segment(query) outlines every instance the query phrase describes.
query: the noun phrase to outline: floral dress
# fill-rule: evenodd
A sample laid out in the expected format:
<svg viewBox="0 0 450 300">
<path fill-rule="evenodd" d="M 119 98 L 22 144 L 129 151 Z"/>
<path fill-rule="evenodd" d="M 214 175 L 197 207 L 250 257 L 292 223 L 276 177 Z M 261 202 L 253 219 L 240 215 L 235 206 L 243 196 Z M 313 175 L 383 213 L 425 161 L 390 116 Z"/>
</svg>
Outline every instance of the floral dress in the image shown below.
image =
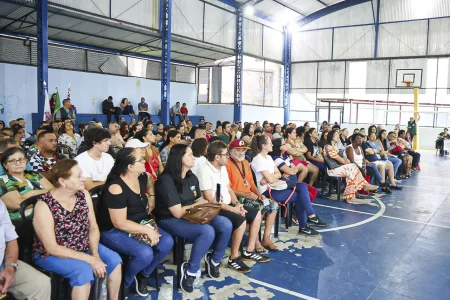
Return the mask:
<svg viewBox="0 0 450 300">
<path fill-rule="evenodd" d="M 73 137 L 69 135 L 64 133 L 58 139 L 58 143 L 64 145 L 68 146 L 71 150 L 72 154 L 76 155 L 77 151 L 77 145 L 80 138 L 80 135 L 75 133 Z"/>
<path fill-rule="evenodd" d="M 90 224 L 88 216 L 89 210 L 86 200 L 85 195 L 81 190 L 76 193 L 76 202 L 72 211 L 67 210 L 52 196 L 50 192 L 43 194 L 39 197 L 39 201 L 43 201 L 48 205 L 54 221 L 54 229 L 56 241 L 57 244 L 76 251 L 86 253 L 89 249 L 89 232 Z M 39 254 L 44 258 L 48 256 L 42 242 L 36 234 L 35 234 L 33 248 L 34 254 Z"/>
<path fill-rule="evenodd" d="M 369 183 L 365 180 L 356 164 L 350 163 L 351 164 L 346 164 L 336 168 L 327 170 L 329 176 L 342 177 L 346 178 L 346 182 L 347 182 L 343 197 L 346 200 L 351 200 L 355 198 L 355 193 Z M 332 145 L 325 145 L 324 151 L 325 155 L 326 155 L 332 159 L 335 159 L 339 157 L 339 149 L 331 146 Z"/>
</svg>

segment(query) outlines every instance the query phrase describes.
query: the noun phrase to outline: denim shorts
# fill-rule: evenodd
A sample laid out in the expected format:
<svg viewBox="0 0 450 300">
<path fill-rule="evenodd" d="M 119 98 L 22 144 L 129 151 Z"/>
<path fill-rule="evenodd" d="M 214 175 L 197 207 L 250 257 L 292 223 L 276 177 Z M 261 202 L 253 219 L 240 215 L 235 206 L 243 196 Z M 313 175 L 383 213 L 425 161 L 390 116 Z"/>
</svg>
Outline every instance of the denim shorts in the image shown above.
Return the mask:
<svg viewBox="0 0 450 300">
<path fill-rule="evenodd" d="M 50 256 L 43 258 L 40 254 L 36 254 L 33 258 L 33 261 L 36 266 L 47 271 L 53 272 L 58 274 L 69 280 L 71 287 L 76 286 L 81 286 L 89 282 L 94 281 L 95 277 L 91 265 L 81 260 L 65 258 L 59 258 L 54 256 Z M 98 248 L 99 255 L 102 261 L 107 265 L 106 270 L 108 275 L 112 273 L 117 266 L 122 263 L 120 256 L 115 252 L 104 246 L 99 243 Z M 90 255 L 90 250 L 86 252 Z"/>
</svg>

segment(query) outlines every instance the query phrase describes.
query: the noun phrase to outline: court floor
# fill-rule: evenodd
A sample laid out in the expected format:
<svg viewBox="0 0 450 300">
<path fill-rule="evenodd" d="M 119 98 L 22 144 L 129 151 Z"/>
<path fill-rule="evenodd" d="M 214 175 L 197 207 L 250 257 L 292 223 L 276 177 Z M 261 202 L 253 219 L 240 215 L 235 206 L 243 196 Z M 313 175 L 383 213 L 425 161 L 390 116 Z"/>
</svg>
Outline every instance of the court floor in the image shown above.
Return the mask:
<svg viewBox="0 0 450 300">
<path fill-rule="evenodd" d="M 373 300 L 384 299 L 394 300 L 405 299 L 450 299 L 450 157 L 439 158 L 430 152 L 422 153 L 421 172 L 414 173 L 412 177 L 401 182 L 404 187 L 404 191 L 395 191 L 390 195 L 378 195 L 354 205 L 329 199 L 316 199 L 314 206 L 315 212 L 330 225 L 319 237 L 303 237 L 296 234 L 298 228 L 292 228 L 287 232 L 281 232 L 277 245 L 284 250 L 271 254 L 272 261 L 265 264 L 254 264 L 251 273 L 244 276 L 225 267 L 221 268 L 222 277 L 218 280 L 211 280 L 203 277 L 200 287 L 191 294 L 180 293 L 175 282 L 175 267 L 168 261 L 160 271 L 161 291 L 151 291 L 151 299 L 315 299 L 369 299 Z"/>
</svg>

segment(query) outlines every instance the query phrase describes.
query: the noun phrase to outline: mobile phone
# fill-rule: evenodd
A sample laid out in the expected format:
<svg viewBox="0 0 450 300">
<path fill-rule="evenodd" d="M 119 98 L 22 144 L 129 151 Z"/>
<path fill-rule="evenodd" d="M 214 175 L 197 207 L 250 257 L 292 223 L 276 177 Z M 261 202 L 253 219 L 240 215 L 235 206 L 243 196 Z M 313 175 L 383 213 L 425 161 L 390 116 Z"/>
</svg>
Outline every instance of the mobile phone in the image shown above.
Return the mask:
<svg viewBox="0 0 450 300">
<path fill-rule="evenodd" d="M 266 206 L 268 206 L 270 204 L 270 200 L 266 198 L 263 200 L 263 205 Z"/>
</svg>

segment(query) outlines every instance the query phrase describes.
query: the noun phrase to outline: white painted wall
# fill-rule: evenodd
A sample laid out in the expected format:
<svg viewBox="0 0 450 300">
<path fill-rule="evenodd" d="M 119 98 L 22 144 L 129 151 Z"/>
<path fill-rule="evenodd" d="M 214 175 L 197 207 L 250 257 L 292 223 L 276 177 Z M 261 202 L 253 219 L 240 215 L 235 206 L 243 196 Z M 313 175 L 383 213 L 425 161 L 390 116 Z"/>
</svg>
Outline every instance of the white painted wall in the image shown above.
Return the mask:
<svg viewBox="0 0 450 300">
<path fill-rule="evenodd" d="M 101 102 L 109 96 L 113 96 L 115 105 L 119 105 L 122 98 L 127 97 L 135 107 L 136 112 L 141 96 L 145 97 L 151 114 L 156 114 L 160 103 L 160 81 L 138 78 L 109 75 L 54 69 L 49 69 L 49 81 L 48 86 L 49 98 L 58 86 L 61 99 L 66 98 L 69 83 L 71 83 L 71 101 L 77 108 L 78 113 L 101 113 Z M 27 123 L 27 131 L 31 131 L 31 113 L 37 113 L 37 74 L 36 67 L 0 63 L 0 102 L 5 108 L 4 113 L 0 115 L 0 119 L 6 122 L 23 116 Z M 190 115 L 197 115 L 197 86 L 193 84 L 171 82 L 171 106 L 178 102 L 186 102 Z"/>
<path fill-rule="evenodd" d="M 261 123 L 265 120 L 268 120 L 270 122 L 283 124 L 284 112 L 282 108 L 274 107 L 265 107 L 248 105 L 244 105 L 242 113 L 242 122 L 251 122 L 260 121 Z M 228 121 L 232 122 L 237 120 L 233 119 L 234 112 L 233 108 L 233 104 L 217 104 L 203 105 L 197 105 L 197 114 L 204 116 L 206 120 L 213 123 L 214 128 L 217 121 Z"/>
</svg>

